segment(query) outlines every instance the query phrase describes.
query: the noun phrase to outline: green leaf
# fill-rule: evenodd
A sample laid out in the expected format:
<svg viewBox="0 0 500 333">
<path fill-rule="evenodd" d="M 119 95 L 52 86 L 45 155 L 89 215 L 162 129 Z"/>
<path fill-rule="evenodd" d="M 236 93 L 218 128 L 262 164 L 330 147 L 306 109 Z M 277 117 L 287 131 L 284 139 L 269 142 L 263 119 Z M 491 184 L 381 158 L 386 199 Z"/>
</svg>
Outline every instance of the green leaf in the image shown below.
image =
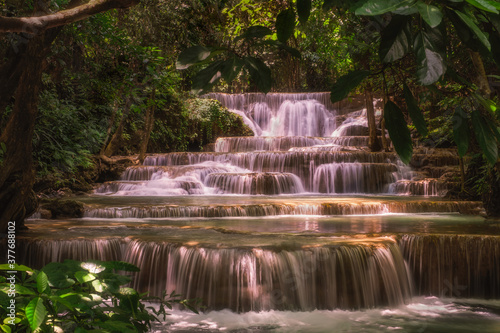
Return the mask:
<svg viewBox="0 0 500 333">
<path fill-rule="evenodd" d="M 47 275 L 42 271 L 39 271 L 37 275 L 36 281 L 37 287 L 38 292 L 41 293 L 43 292 L 49 287 Z"/>
<path fill-rule="evenodd" d="M 104 292 L 102 291 L 106 288 L 105 287 L 101 282 L 102 281 L 97 280 L 93 280 L 91 283 L 96 292 Z"/>
<path fill-rule="evenodd" d="M 6 333 L 11 333 L 11 329 L 9 325 L 5 324 L 1 324 L 3 325 L 0 325 L 1 330 Z"/>
<path fill-rule="evenodd" d="M 488 50 L 489 51 L 491 51 L 491 46 L 489 41 L 487 37 L 483 31 L 478 27 L 474 21 L 474 19 L 468 15 L 457 10 L 455 12 L 463 23 L 472 31 L 479 40 Z"/>
<path fill-rule="evenodd" d="M 383 62 L 393 62 L 403 57 L 409 50 L 411 43 L 411 35 L 409 27 L 409 20 L 407 16 L 395 15 L 387 26 L 382 32 L 379 53 L 380 60 Z"/>
<path fill-rule="evenodd" d="M 79 283 L 84 283 L 92 281 L 96 279 L 96 275 L 93 274 L 86 271 L 79 271 L 75 273 L 75 277 Z"/>
<path fill-rule="evenodd" d="M 276 19 L 276 27 L 278 40 L 284 43 L 291 37 L 294 31 L 295 27 L 295 14 L 292 8 L 284 10 L 279 13 Z"/>
<path fill-rule="evenodd" d="M 257 58 L 251 57 L 247 57 L 244 59 L 245 65 L 247 69 L 253 82 L 256 84 L 260 91 L 266 93 L 270 91 L 272 84 L 271 74 L 271 70 L 265 65 L 263 61 Z"/>
<path fill-rule="evenodd" d="M 28 304 L 25 309 L 26 318 L 28 319 L 29 325 L 32 331 L 34 331 L 40 326 L 44 319 L 47 313 L 47 311 L 44 304 L 43 305 L 43 301 L 40 297 L 36 297 L 31 300 Z"/>
<path fill-rule="evenodd" d="M 452 10 L 446 9 L 447 16 L 452 23 L 458 36 L 463 43 L 469 48 L 474 51 L 485 53 L 489 53 L 487 49 L 474 33 L 467 25 L 463 24 L 463 21 L 459 17 L 456 10 Z"/>
<path fill-rule="evenodd" d="M 1 264 L 0 266 L 0 270 L 4 270 L 19 271 L 33 271 L 33 269 L 23 265 L 14 264 L 14 266 L 12 269 L 11 264 Z"/>
<path fill-rule="evenodd" d="M 242 68 L 243 64 L 243 62 L 239 57 L 235 56 L 232 57 L 224 62 L 222 72 L 222 76 L 226 83 L 231 83 L 237 76 L 240 72 Z"/>
<path fill-rule="evenodd" d="M 74 333 L 86 333 L 89 332 L 85 329 L 81 327 L 78 327 L 76 328 Z"/>
<path fill-rule="evenodd" d="M 497 162 L 498 158 L 498 146 L 497 142 L 495 138 L 495 133 L 492 132 L 490 127 L 487 122 L 483 117 L 477 109 L 472 114 L 472 118 L 471 116 L 475 136 L 488 162 L 493 165 Z"/>
<path fill-rule="evenodd" d="M 25 295 L 36 295 L 36 294 L 33 290 L 22 285 L 18 283 L 16 283 L 15 286 L 15 290 L 16 294 Z M 5 283 L 1 283 L 3 284 L 0 284 L 0 290 L 1 290 L 6 293 L 8 293 L 10 289 L 10 284 Z"/>
<path fill-rule="evenodd" d="M 416 7 L 424 21 L 432 28 L 434 28 L 438 26 L 442 21 L 443 15 L 439 8 L 435 6 L 431 5 L 429 5 L 421 1 L 416 2 Z"/>
<path fill-rule="evenodd" d="M 209 49 L 203 46 L 197 45 L 185 50 L 181 52 L 179 56 L 175 67 L 179 70 L 188 68 L 192 65 L 202 61 L 209 57 L 211 53 Z"/>
<path fill-rule="evenodd" d="M 469 144 L 469 127 L 467 117 L 467 115 L 463 109 L 460 106 L 456 108 L 452 118 L 453 128 L 453 137 L 458 149 L 458 153 L 460 157 L 464 157 L 468 150 Z"/>
<path fill-rule="evenodd" d="M 96 324 L 100 327 L 106 329 L 108 329 L 114 332 L 118 331 L 127 332 L 131 331 L 135 332 L 137 331 L 132 324 L 120 321 L 112 320 L 108 320 L 104 322 L 97 322 Z"/>
<path fill-rule="evenodd" d="M 307 22 L 308 19 L 310 15 L 312 4 L 311 5 L 311 0 L 297 0 L 296 6 L 299 19 L 300 22 L 303 23 Z"/>
<path fill-rule="evenodd" d="M 427 125 L 421 110 L 419 107 L 417 102 L 414 97 L 412 93 L 406 84 L 404 84 L 403 91 L 409 114 L 417 130 L 423 137 L 427 136 L 428 132 Z"/>
<path fill-rule="evenodd" d="M 221 60 L 219 60 L 214 62 L 208 66 L 204 69 L 197 73 L 193 79 L 192 90 L 195 94 L 205 93 L 209 90 L 215 85 L 222 75 L 223 66 L 224 62 Z"/>
<path fill-rule="evenodd" d="M 417 65 L 417 78 L 422 85 L 431 85 L 440 79 L 442 75 L 446 72 L 446 68 L 444 52 L 440 43 L 444 40 L 444 36 L 439 28 L 430 28 L 420 31 L 417 35 L 414 44 L 414 50 L 416 55 Z"/>
<path fill-rule="evenodd" d="M 112 269 L 121 271 L 134 272 L 139 272 L 140 270 L 138 267 L 130 263 L 122 261 L 101 261 L 103 262 L 98 262 L 98 264 L 108 269 Z"/>
<path fill-rule="evenodd" d="M 59 303 L 65 306 L 70 310 L 74 310 L 74 308 L 72 304 L 63 298 L 58 296 L 50 296 L 49 298 L 53 304 Z"/>
<path fill-rule="evenodd" d="M 403 162 L 403 163 L 408 164 L 411 160 L 413 149 L 411 135 L 406 123 L 404 116 L 399 107 L 391 101 L 388 101 L 384 108 L 384 117 L 385 125 L 389 133 L 389 135 L 394 146 L 396 151 Z"/>
<path fill-rule="evenodd" d="M 286 51 L 294 57 L 300 59 L 302 56 L 299 50 L 297 50 L 297 49 L 281 43 L 279 46 L 282 49 Z"/>
<path fill-rule="evenodd" d="M 496 9 L 499 9 L 499 4 L 494 2 L 495 1 L 481 0 L 466 0 L 468 3 L 482 10 L 497 14 L 500 12 Z"/>
<path fill-rule="evenodd" d="M 235 42 L 241 39 L 262 38 L 269 35 L 272 35 L 272 30 L 264 26 L 258 25 L 254 25 L 256 26 L 252 26 L 247 29 L 240 35 L 235 38 Z"/>
<path fill-rule="evenodd" d="M 383 1 L 377 0 L 368 0 L 360 7 L 355 11 L 355 15 L 365 15 L 370 16 L 379 15 L 405 7 L 410 6 L 414 3 L 414 0 L 387 0 Z"/>
<path fill-rule="evenodd" d="M 333 86 L 331 90 L 330 100 L 334 103 L 340 101 L 344 99 L 349 95 L 350 91 L 356 88 L 365 78 L 371 74 L 371 71 L 358 70 L 356 71 L 352 71 L 345 75 L 339 78 Z"/>
</svg>

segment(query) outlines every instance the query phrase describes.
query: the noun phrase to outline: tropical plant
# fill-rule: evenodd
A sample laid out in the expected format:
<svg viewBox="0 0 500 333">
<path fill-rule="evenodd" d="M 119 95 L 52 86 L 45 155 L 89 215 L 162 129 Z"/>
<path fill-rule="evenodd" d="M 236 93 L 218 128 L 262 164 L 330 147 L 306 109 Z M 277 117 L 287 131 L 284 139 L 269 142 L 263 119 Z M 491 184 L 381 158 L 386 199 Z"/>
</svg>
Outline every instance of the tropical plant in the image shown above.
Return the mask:
<svg viewBox="0 0 500 333">
<path fill-rule="evenodd" d="M 82 262 L 71 260 L 66 260 L 62 263 L 51 262 L 38 271 L 22 265 L 6 264 L 0 266 L 0 316 L 2 320 L 0 327 L 3 332 L 44 332 L 69 331 L 78 333 L 89 332 L 148 332 L 153 322 L 158 322 L 167 315 L 173 304 L 180 304 L 192 311 L 197 312 L 198 300 L 184 300 L 181 296 L 174 293 L 168 294 L 164 293 L 161 297 L 148 297 L 147 293 L 141 294 L 134 289 L 126 286 L 131 282 L 131 277 L 116 272 L 136 272 L 140 269 L 129 263 L 117 261 L 92 261 Z"/>
</svg>

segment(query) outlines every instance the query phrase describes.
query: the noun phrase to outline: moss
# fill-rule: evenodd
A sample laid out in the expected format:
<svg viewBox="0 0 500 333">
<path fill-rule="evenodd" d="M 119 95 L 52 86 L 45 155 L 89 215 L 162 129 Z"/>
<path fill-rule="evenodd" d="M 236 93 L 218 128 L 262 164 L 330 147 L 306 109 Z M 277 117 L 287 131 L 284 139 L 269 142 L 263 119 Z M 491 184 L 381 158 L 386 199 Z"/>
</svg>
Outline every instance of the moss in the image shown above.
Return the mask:
<svg viewBox="0 0 500 333">
<path fill-rule="evenodd" d="M 208 99 L 190 99 L 186 103 L 189 110 L 188 119 L 190 131 L 189 136 L 189 150 L 194 151 L 201 150 L 205 145 L 209 150 L 209 145 L 214 143 L 220 137 L 243 136 L 251 136 L 255 133 L 245 124 L 241 116 L 231 112 L 226 108 L 221 105 L 219 101 Z"/>
<path fill-rule="evenodd" d="M 80 202 L 75 200 L 65 199 L 67 200 L 55 199 L 45 199 L 42 205 L 42 209 L 47 210 L 51 212 L 52 218 L 79 218 L 83 216 L 84 210 L 84 205 Z"/>
</svg>

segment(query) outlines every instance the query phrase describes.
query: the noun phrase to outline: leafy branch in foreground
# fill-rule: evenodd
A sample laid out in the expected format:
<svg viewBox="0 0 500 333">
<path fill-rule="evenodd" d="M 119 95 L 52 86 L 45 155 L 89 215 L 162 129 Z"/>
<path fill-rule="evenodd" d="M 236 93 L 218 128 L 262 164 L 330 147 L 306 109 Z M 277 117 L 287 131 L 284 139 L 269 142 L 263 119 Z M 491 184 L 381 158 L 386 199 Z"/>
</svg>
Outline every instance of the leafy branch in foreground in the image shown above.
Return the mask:
<svg viewBox="0 0 500 333">
<path fill-rule="evenodd" d="M 137 267 L 126 262 L 114 261 L 103 262 L 99 261 L 83 262 L 67 260 L 62 263 L 50 263 L 39 270 L 17 265 L 13 270 L 8 264 L 0 265 L 0 316 L 2 320 L 0 327 L 2 331 L 8 333 L 16 331 L 29 332 L 42 332 L 69 331 L 78 333 L 87 332 L 146 332 L 150 330 L 153 323 L 165 318 L 174 303 L 180 304 L 196 313 L 199 306 L 199 300 L 185 300 L 174 292 L 170 294 L 165 293 L 160 297 L 147 297 L 146 293 L 140 294 L 134 289 L 126 286 L 132 279 L 128 276 L 116 272 L 139 272 Z M 15 275 L 15 298 L 11 285 L 14 277 L 7 271 L 18 271 Z M 15 316 L 11 312 L 9 306 L 15 300 Z M 146 301 L 155 306 L 146 306 Z"/>
</svg>

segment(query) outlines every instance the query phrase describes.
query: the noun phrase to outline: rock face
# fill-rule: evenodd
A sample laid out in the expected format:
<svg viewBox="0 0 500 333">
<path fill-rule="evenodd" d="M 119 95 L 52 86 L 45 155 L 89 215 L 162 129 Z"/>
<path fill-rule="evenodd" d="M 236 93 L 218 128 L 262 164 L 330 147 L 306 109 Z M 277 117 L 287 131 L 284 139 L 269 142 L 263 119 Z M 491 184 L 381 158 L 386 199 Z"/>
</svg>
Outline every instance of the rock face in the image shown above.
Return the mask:
<svg viewBox="0 0 500 333">
<path fill-rule="evenodd" d="M 41 206 L 45 216 L 49 214 L 45 211 L 50 211 L 52 218 L 78 218 L 83 216 L 84 212 L 84 207 L 83 203 L 75 200 L 67 199 L 46 199 Z"/>
</svg>

